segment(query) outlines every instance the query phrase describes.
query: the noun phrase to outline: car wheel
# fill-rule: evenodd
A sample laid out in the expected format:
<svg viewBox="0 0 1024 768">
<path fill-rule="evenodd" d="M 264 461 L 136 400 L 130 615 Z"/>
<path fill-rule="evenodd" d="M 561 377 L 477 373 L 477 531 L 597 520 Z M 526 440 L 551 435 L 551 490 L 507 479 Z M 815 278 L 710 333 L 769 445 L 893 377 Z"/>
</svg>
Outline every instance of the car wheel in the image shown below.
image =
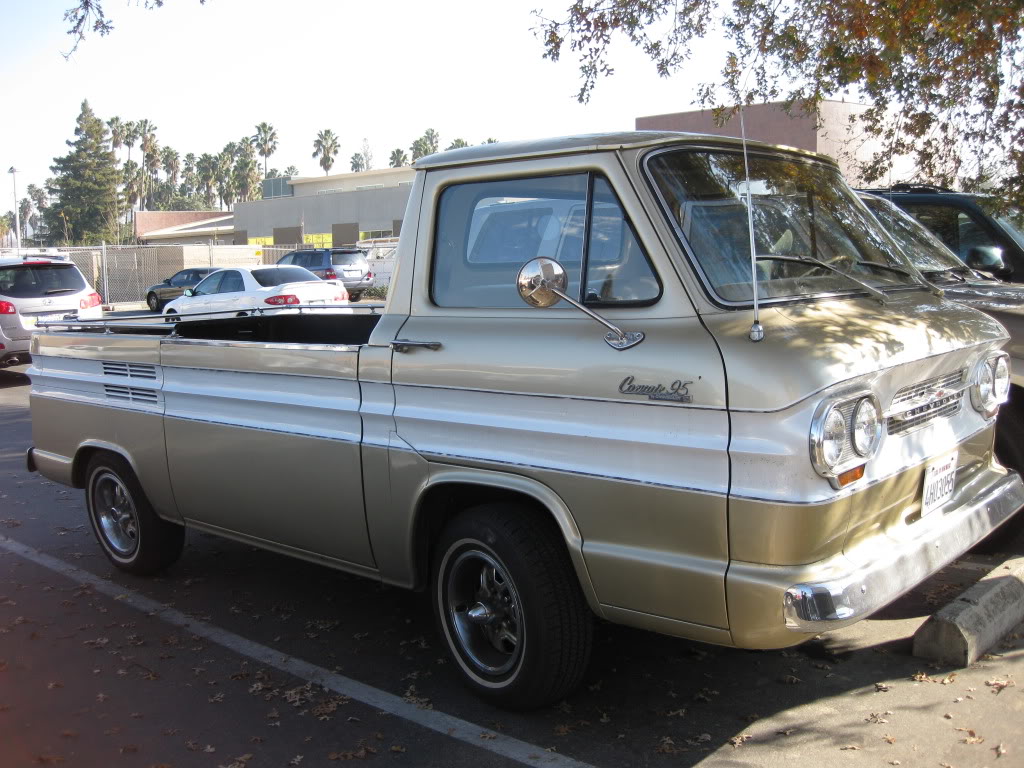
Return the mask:
<svg viewBox="0 0 1024 768">
<path fill-rule="evenodd" d="M 353 302 L 357 302 L 361 299 L 362 293 L 360 292 L 349 293 L 349 301 Z"/>
<path fill-rule="evenodd" d="M 464 683 L 479 696 L 501 706 L 514 709 L 533 709 L 561 699 L 579 684 L 589 662 L 592 634 L 592 618 L 558 529 L 552 521 L 529 507 L 503 503 L 484 505 L 466 511 L 449 522 L 438 539 L 432 570 L 431 592 L 440 631 Z"/>
<path fill-rule="evenodd" d="M 91 525 L 99 544 L 110 561 L 119 569 L 138 575 L 151 575 L 166 568 L 178 559 L 184 546 L 184 527 L 160 519 L 151 506 L 130 466 L 122 457 L 108 453 L 98 453 L 90 460 L 86 473 L 86 504 Z"/>
<path fill-rule="evenodd" d="M 160 301 L 154 293 L 148 293 L 146 301 L 149 308 L 152 312 L 159 312 L 161 307 Z"/>
<path fill-rule="evenodd" d="M 179 322 L 180 318 L 176 317 L 177 313 L 175 310 L 171 309 L 166 311 L 164 318 L 164 322 Z"/>
</svg>

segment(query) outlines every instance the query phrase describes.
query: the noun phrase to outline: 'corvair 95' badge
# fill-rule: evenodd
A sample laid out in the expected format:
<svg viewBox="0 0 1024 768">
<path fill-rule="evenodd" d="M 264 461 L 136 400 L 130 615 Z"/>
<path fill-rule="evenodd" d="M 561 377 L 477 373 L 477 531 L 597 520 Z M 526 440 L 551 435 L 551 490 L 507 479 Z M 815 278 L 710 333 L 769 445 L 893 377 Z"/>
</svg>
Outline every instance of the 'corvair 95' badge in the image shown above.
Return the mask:
<svg viewBox="0 0 1024 768">
<path fill-rule="evenodd" d="M 676 380 L 667 386 L 662 384 L 639 384 L 635 382 L 634 376 L 627 376 L 620 384 L 618 389 L 620 393 L 628 395 L 645 395 L 652 400 L 661 400 L 688 403 L 692 402 L 692 397 L 688 392 L 688 385 L 694 382 Z"/>
</svg>

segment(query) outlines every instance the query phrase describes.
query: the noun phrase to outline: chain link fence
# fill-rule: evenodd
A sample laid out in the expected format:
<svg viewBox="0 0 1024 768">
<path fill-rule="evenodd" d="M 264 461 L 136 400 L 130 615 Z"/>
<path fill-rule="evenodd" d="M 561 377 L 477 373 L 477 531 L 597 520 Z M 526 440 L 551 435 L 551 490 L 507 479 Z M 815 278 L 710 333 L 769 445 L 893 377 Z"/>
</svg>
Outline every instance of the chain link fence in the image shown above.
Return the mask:
<svg viewBox="0 0 1024 768">
<path fill-rule="evenodd" d="M 65 256 L 75 263 L 90 284 L 100 293 L 106 305 L 140 304 L 144 302 L 148 288 L 158 284 L 183 269 L 201 267 L 255 266 L 261 264 L 273 264 L 290 251 L 311 247 L 300 245 L 133 245 L 113 246 L 102 244 L 98 246 L 46 248 L 39 256 Z M 390 239 L 386 242 L 368 241 L 357 246 L 365 250 L 376 287 L 389 285 L 393 271 L 397 239 Z"/>
</svg>

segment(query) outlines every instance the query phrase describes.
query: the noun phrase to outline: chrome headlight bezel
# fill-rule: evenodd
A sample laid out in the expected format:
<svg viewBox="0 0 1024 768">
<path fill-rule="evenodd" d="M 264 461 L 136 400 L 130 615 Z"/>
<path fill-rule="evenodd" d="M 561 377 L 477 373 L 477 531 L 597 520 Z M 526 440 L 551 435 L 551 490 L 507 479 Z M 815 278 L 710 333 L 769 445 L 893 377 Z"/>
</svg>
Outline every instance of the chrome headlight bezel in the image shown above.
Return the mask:
<svg viewBox="0 0 1024 768">
<path fill-rule="evenodd" d="M 1010 384 L 1010 366 L 1009 357 L 1004 351 L 982 358 L 976 365 L 972 373 L 970 389 L 972 406 L 980 413 L 987 418 L 993 417 L 1001 404 L 1007 402 Z M 1005 379 L 999 373 L 1004 366 L 1006 373 Z M 999 384 L 998 381 L 1005 381 L 1005 387 Z"/>
<path fill-rule="evenodd" d="M 810 458 L 815 471 L 835 484 L 835 479 L 844 472 L 864 464 L 877 453 L 882 441 L 883 414 L 878 399 L 872 391 L 862 390 L 834 396 L 822 401 L 817 408 L 812 419 L 809 436 Z M 873 407 L 878 418 L 875 437 L 864 453 L 859 453 L 855 448 L 853 431 L 855 423 L 854 415 L 859 407 L 868 407 L 863 401 L 867 401 Z M 831 461 L 826 448 L 826 425 L 834 418 L 833 414 L 837 414 L 843 418 L 842 445 L 835 460 Z"/>
</svg>

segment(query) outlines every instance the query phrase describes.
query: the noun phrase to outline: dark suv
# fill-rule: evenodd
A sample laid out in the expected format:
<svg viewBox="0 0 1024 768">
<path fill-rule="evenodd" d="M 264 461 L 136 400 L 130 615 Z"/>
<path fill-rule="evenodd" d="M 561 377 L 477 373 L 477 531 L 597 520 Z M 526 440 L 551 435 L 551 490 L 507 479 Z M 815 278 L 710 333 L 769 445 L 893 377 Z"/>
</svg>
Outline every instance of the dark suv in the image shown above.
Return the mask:
<svg viewBox="0 0 1024 768">
<path fill-rule="evenodd" d="M 931 230 L 969 267 L 990 273 L 1001 279 L 1016 282 L 1024 282 L 1024 211 L 1016 207 L 1000 205 L 998 199 L 988 196 L 956 192 L 944 188 L 922 185 L 898 184 L 889 189 L 869 189 L 864 191 L 887 199 L 912 215 Z"/>
<path fill-rule="evenodd" d="M 373 275 L 369 268 L 365 251 L 355 248 L 333 248 L 329 249 L 312 249 L 293 251 L 282 257 L 277 263 L 283 265 L 295 265 L 303 267 L 325 280 L 332 280 L 342 282 L 352 302 L 358 301 L 361 297 L 362 293 L 373 285 Z"/>
</svg>

